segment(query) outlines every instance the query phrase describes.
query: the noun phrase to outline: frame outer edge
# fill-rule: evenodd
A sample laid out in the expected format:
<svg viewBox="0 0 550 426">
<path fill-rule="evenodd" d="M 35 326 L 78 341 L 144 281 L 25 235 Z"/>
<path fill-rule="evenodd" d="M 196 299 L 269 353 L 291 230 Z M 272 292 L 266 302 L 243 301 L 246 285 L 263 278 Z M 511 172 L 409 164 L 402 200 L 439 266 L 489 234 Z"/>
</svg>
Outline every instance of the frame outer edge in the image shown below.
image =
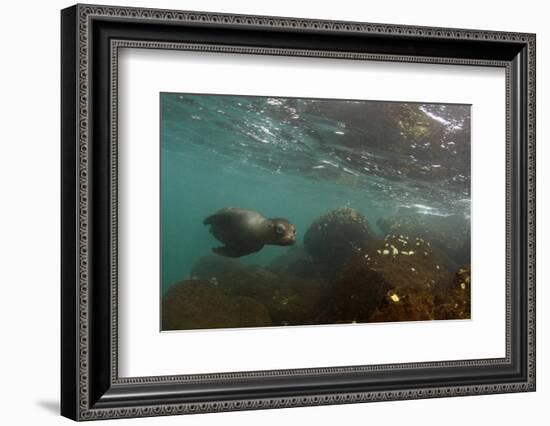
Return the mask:
<svg viewBox="0 0 550 426">
<path fill-rule="evenodd" d="M 126 18 L 144 20 L 169 20 L 183 23 L 228 25 L 248 27 L 317 30 L 367 33 L 402 36 L 420 36 L 424 38 L 440 38 L 495 41 L 503 41 L 525 43 L 535 34 L 530 33 L 472 29 L 438 27 L 347 21 L 312 18 L 298 18 L 282 16 L 250 15 L 231 13 L 211 12 L 149 8 L 101 5 L 80 3 L 77 5 L 83 14 L 89 14 L 106 17 Z"/>
<path fill-rule="evenodd" d="M 534 195 L 535 101 L 535 38 L 534 34 L 392 25 L 344 22 L 304 19 L 237 15 L 89 5 L 79 5 L 71 8 L 76 11 L 75 28 L 77 39 L 75 57 L 76 98 L 78 107 L 76 138 L 78 145 L 76 156 L 77 201 L 76 206 L 77 234 L 77 277 L 78 289 L 73 290 L 77 295 L 76 313 L 72 319 L 77 326 L 74 344 L 78 358 L 75 363 L 76 420 L 86 420 L 119 417 L 133 417 L 167 415 L 171 414 L 318 405 L 387 400 L 393 400 L 525 391 L 534 390 L 535 377 L 535 342 L 534 295 L 535 276 Z M 122 19 L 127 18 L 151 21 L 158 20 L 200 23 L 221 23 L 236 26 L 253 26 L 264 28 L 316 29 L 331 32 L 347 31 L 365 33 L 381 33 L 387 36 L 394 33 L 423 38 L 442 38 L 516 42 L 528 46 L 528 122 L 528 158 L 526 162 L 529 178 L 527 196 L 529 226 L 528 245 L 528 282 L 526 286 L 529 312 L 527 363 L 528 379 L 524 382 L 509 382 L 497 385 L 452 386 L 448 388 L 410 389 L 374 393 L 348 394 L 337 394 L 301 397 L 285 397 L 253 400 L 208 403 L 197 406 L 186 404 L 167 404 L 134 408 L 125 407 L 106 409 L 94 409 L 89 407 L 89 363 L 88 348 L 89 340 L 88 293 L 89 261 L 88 244 L 89 226 L 88 215 L 89 189 L 88 162 L 89 112 L 88 108 L 89 60 L 88 49 L 90 44 L 88 23 L 91 16 Z M 65 104 L 62 112 L 67 113 Z M 63 130 L 68 125 L 63 122 Z M 67 256 L 62 258 L 67 264 Z M 68 211 L 65 204 L 63 210 Z"/>
<path fill-rule="evenodd" d="M 527 314 L 528 320 L 528 378 L 530 385 L 532 391 L 536 391 L 536 34 L 530 34 L 528 37 L 527 47 L 528 71 L 528 103 L 527 107 L 528 135 L 527 146 L 528 154 L 527 163 L 528 185 L 527 201 L 528 205 L 527 217 L 528 237 L 528 267 L 527 274 L 528 296 L 528 310 Z"/>
<path fill-rule="evenodd" d="M 89 244 L 90 228 L 89 216 L 91 192 L 88 167 L 90 158 L 89 139 L 89 92 L 91 82 L 89 72 L 91 59 L 89 50 L 91 43 L 89 33 L 87 8 L 83 5 L 76 4 L 77 14 L 75 23 L 77 34 L 77 49 L 76 68 L 77 89 L 76 103 L 78 110 L 78 117 L 76 137 L 75 142 L 78 149 L 76 163 L 78 185 L 77 204 L 77 209 L 76 213 L 78 222 L 77 233 L 78 255 L 78 289 L 77 293 L 78 347 L 79 362 L 77 366 L 77 420 L 79 421 L 91 418 L 89 381 L 90 367 L 88 347 L 90 343 L 89 310 L 89 265 L 90 255 Z"/>
<path fill-rule="evenodd" d="M 79 358 L 77 349 L 79 336 L 78 328 L 77 277 L 77 250 L 76 235 L 78 222 L 76 214 L 77 180 L 76 167 L 77 159 L 76 142 L 77 116 L 76 112 L 77 94 L 77 34 L 77 6 L 72 6 L 61 11 L 61 114 L 61 183 L 61 317 L 61 398 L 60 410 L 61 414 L 74 420 L 78 419 L 78 400 L 77 396 L 79 384 L 77 371 Z"/>
</svg>

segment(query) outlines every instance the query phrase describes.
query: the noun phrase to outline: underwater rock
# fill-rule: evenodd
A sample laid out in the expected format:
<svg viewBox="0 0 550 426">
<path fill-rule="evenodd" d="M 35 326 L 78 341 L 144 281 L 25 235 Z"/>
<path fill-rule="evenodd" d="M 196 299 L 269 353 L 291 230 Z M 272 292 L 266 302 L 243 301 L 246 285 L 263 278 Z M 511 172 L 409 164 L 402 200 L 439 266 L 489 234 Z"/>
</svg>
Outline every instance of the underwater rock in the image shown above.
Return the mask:
<svg viewBox="0 0 550 426">
<path fill-rule="evenodd" d="M 295 245 L 286 250 L 284 253 L 278 256 L 271 261 L 269 265 L 270 269 L 280 270 L 284 270 L 291 264 L 298 260 L 306 259 L 310 258 L 307 253 L 301 245 Z"/>
<path fill-rule="evenodd" d="M 275 273 L 280 273 L 302 278 L 307 278 L 322 279 L 322 274 L 319 268 L 314 264 L 309 255 L 302 246 L 295 246 L 286 251 L 285 253 L 277 257 L 269 264 L 268 268 Z"/>
<path fill-rule="evenodd" d="M 190 276 L 199 279 L 208 279 L 215 278 L 232 271 L 239 271 L 244 268 L 241 263 L 236 259 L 213 255 L 207 255 L 199 258 L 192 266 Z"/>
<path fill-rule="evenodd" d="M 470 271 L 469 267 L 459 269 L 455 276 L 451 287 L 436 289 L 425 287 L 418 287 L 412 286 L 392 288 L 386 295 L 383 302 L 376 310 L 368 320 L 372 322 L 383 322 L 406 321 L 462 319 L 470 319 Z"/>
<path fill-rule="evenodd" d="M 347 262 L 333 288 L 334 309 L 330 315 L 333 320 L 348 322 L 408 321 L 434 319 L 435 295 L 446 294 L 451 284 L 451 277 L 441 263 L 437 255 L 428 242 L 421 238 L 402 235 L 387 235 L 384 239 L 373 243 L 372 247 L 364 254 L 355 255 Z"/>
<path fill-rule="evenodd" d="M 247 297 L 237 296 L 228 296 L 215 285 L 209 281 L 201 280 L 186 280 L 171 287 L 165 295 L 162 304 L 162 330 L 173 330 L 223 328 L 249 327 L 268 326 L 272 324 L 266 307 L 257 301 Z"/>
<path fill-rule="evenodd" d="M 343 269 L 331 292 L 332 308 L 330 312 L 324 317 L 323 322 L 336 322 L 340 323 L 361 322 L 367 322 L 374 311 L 382 301 L 385 295 L 388 290 L 388 286 L 382 275 L 370 268 L 363 255 L 354 255 Z"/>
<path fill-rule="evenodd" d="M 324 285 L 319 282 L 291 277 L 287 277 L 281 281 L 281 285 L 275 288 L 270 299 L 264 299 L 264 302 L 273 321 L 274 325 L 295 325 L 318 324 L 320 314 L 324 299 Z"/>
<path fill-rule="evenodd" d="M 429 242 L 418 236 L 398 235 L 391 234 L 385 236 L 383 240 L 378 241 L 363 257 L 363 261 L 367 267 L 381 275 L 388 288 L 392 289 L 399 288 L 424 288 L 436 293 L 445 293 L 451 287 L 451 276 L 441 261 L 441 259 Z"/>
<path fill-rule="evenodd" d="M 310 225 L 304 236 L 304 245 L 306 250 L 311 256 L 314 262 L 330 277 L 334 277 L 349 259 L 356 254 L 366 251 L 374 235 L 366 218 L 357 210 L 347 207 L 339 207 L 322 216 Z"/>
<path fill-rule="evenodd" d="M 371 247 L 366 253 L 353 256 L 346 264 L 337 280 L 335 280 L 332 290 L 334 309 L 329 315 L 330 322 L 380 322 L 429 320 L 435 318 L 434 308 L 436 295 L 446 293 L 451 285 L 451 277 L 442 265 L 436 253 L 431 247 L 430 243 L 419 237 L 412 237 L 401 235 L 387 235 L 384 239 L 373 242 Z"/>
<path fill-rule="evenodd" d="M 249 297 L 265 305 L 272 320 L 273 325 L 291 325 L 314 324 L 318 323 L 318 317 L 326 298 L 326 284 L 322 281 L 311 279 L 306 279 L 282 273 L 278 273 L 258 266 L 250 266 L 241 270 L 228 273 L 219 277 L 219 288 L 231 295 Z"/>
<path fill-rule="evenodd" d="M 410 321 L 432 320 L 435 319 L 434 310 L 434 296 L 431 290 L 427 288 L 417 287 L 407 287 L 405 288 L 396 288 L 387 292 L 381 304 L 369 318 L 369 322 L 387 322 Z"/>
<path fill-rule="evenodd" d="M 217 277 L 219 288 L 228 294 L 250 297 L 260 301 L 263 295 L 270 292 L 272 287 L 279 282 L 278 274 L 266 268 L 256 265 L 244 266 L 239 269 L 231 270 Z"/>
<path fill-rule="evenodd" d="M 318 266 L 310 259 L 299 259 L 287 267 L 286 272 L 289 275 L 301 278 L 312 278 L 316 280 L 324 281 L 322 272 Z"/>
<path fill-rule="evenodd" d="M 471 318 L 471 273 L 470 266 L 459 268 L 453 280 L 453 285 L 451 290 L 447 295 L 438 297 L 435 299 L 437 304 L 435 312 L 435 318 L 440 320 L 457 319 L 467 319 Z"/>
<path fill-rule="evenodd" d="M 458 265 L 470 264 L 470 221 L 462 215 L 443 216 L 430 214 L 415 214 L 405 213 L 396 216 L 380 218 L 377 223 L 381 230 L 387 234 L 401 234 L 414 235 L 424 239 L 430 241 L 432 245 L 440 251 L 441 260 L 449 270 L 457 269 Z"/>
</svg>

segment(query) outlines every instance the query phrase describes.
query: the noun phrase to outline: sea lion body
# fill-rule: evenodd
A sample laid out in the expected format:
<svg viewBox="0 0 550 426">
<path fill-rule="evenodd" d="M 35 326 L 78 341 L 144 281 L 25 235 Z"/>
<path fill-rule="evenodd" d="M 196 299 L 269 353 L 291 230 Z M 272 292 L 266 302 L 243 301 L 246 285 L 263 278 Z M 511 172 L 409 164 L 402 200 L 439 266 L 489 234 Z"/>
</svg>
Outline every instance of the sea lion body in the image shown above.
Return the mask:
<svg viewBox="0 0 550 426">
<path fill-rule="evenodd" d="M 295 240 L 296 228 L 286 219 L 279 218 L 271 219 L 265 217 L 259 213 L 254 211 L 238 208 L 229 207 L 220 210 L 203 221 L 204 225 L 210 225 L 210 233 L 226 246 L 214 248 L 214 252 L 220 255 L 230 257 L 239 257 L 259 251 L 267 244 L 286 246 L 294 244 Z"/>
</svg>

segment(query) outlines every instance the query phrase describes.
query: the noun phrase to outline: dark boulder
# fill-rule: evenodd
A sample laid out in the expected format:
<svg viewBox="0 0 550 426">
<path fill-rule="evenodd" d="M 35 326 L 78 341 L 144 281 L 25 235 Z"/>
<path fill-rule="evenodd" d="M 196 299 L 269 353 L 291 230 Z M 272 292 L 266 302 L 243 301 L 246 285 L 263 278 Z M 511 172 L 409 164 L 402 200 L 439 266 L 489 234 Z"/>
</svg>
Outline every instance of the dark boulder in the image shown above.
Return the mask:
<svg viewBox="0 0 550 426">
<path fill-rule="evenodd" d="M 369 322 L 390 322 L 413 321 L 431 320 L 435 319 L 434 310 L 435 304 L 433 292 L 426 288 L 410 287 L 404 288 L 396 288 L 388 291 L 380 305 L 369 318 Z"/>
<path fill-rule="evenodd" d="M 391 217 L 384 217 L 379 219 L 377 223 L 381 230 L 386 234 L 390 234 L 397 235 L 401 234 L 408 235 L 414 235 L 430 242 L 440 253 L 441 260 L 449 270 L 454 270 L 461 265 L 470 263 L 470 221 L 462 215 L 443 216 L 430 214 L 424 214 L 404 213 Z"/>
<path fill-rule="evenodd" d="M 374 236 L 367 219 L 357 210 L 347 207 L 340 207 L 322 216 L 309 227 L 304 236 L 304 244 L 306 251 L 310 254 L 313 261 L 323 272 L 328 278 L 334 278 L 349 259 L 355 255 L 366 252 Z"/>
<path fill-rule="evenodd" d="M 384 281 L 389 288 L 425 288 L 435 292 L 446 292 L 451 284 L 451 276 L 444 266 L 440 255 L 429 242 L 420 237 L 400 234 L 396 235 L 387 235 L 368 251 L 363 260 L 370 269 L 382 275 Z"/>
<path fill-rule="evenodd" d="M 251 266 L 238 271 L 234 271 L 223 275 L 218 278 L 219 287 L 228 294 L 232 295 L 249 297 L 263 304 L 267 309 L 274 325 L 295 325 L 314 324 L 318 323 L 319 314 L 326 300 L 327 285 L 323 281 L 310 278 L 303 278 L 283 273 L 277 273 L 259 266 Z"/>
<path fill-rule="evenodd" d="M 365 259 L 364 255 L 356 255 L 350 259 L 335 282 L 331 290 L 332 308 L 324 320 L 326 322 L 347 323 L 356 322 L 367 322 L 374 311 L 382 301 L 388 289 L 388 286 L 383 277 L 383 275 L 371 269 Z"/>
<path fill-rule="evenodd" d="M 217 285 L 209 281 L 201 280 L 186 280 L 171 287 L 163 297 L 162 306 L 162 330 L 179 330 L 225 328 L 252 327 L 268 326 L 272 324 L 266 307 L 254 299 L 247 297 L 226 295 Z"/>
<path fill-rule="evenodd" d="M 238 259 L 230 258 L 217 255 L 207 255 L 199 258 L 192 266 L 190 276 L 196 279 L 204 279 L 206 280 L 218 277 L 226 273 L 233 271 L 239 271 L 244 267 Z"/>
<path fill-rule="evenodd" d="M 453 284 L 450 292 L 445 295 L 441 296 L 436 299 L 437 304 L 435 314 L 436 319 L 444 320 L 453 319 L 471 319 L 471 276 L 470 266 L 460 268 L 457 271 L 453 280 Z"/>
</svg>

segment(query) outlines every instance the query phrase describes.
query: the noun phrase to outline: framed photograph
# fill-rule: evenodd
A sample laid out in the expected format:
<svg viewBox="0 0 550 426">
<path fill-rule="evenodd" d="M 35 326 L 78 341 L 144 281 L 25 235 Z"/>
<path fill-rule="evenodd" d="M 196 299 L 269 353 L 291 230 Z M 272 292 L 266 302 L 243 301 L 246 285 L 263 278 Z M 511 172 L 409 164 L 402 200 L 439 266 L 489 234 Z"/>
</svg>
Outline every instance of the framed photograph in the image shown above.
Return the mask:
<svg viewBox="0 0 550 426">
<path fill-rule="evenodd" d="M 61 413 L 69 419 L 85 420 L 531 391 L 535 391 L 535 38 L 534 34 L 85 5 L 77 5 L 61 11 L 62 87 L 62 342 Z"/>
</svg>

